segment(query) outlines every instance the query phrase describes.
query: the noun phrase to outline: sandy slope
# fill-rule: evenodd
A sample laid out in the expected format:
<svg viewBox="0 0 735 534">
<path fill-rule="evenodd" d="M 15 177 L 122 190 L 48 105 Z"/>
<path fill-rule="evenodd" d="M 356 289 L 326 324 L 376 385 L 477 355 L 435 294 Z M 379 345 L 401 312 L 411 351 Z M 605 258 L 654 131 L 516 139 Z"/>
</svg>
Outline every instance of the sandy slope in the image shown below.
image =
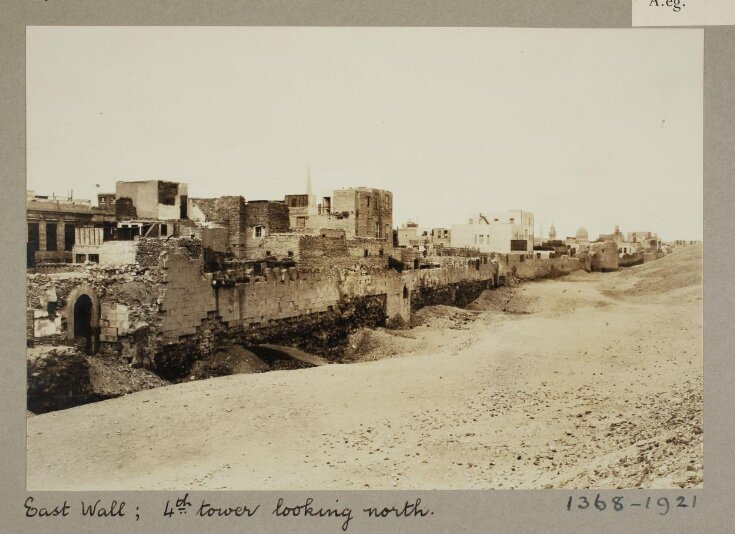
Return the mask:
<svg viewBox="0 0 735 534">
<path fill-rule="evenodd" d="M 511 291 L 486 292 L 472 307 L 473 313 L 461 312 L 450 322 L 445 316 L 458 310 L 424 312 L 424 325 L 395 334 L 408 355 L 361 363 L 250 375 L 237 375 L 160 388 L 28 419 L 28 489 L 245 489 L 641 487 L 693 486 L 702 481 L 702 346 L 701 247 L 687 247 L 660 260 L 616 273 L 578 273 L 558 280 L 530 283 Z M 390 348 L 391 333 L 382 330 L 380 342 Z"/>
</svg>

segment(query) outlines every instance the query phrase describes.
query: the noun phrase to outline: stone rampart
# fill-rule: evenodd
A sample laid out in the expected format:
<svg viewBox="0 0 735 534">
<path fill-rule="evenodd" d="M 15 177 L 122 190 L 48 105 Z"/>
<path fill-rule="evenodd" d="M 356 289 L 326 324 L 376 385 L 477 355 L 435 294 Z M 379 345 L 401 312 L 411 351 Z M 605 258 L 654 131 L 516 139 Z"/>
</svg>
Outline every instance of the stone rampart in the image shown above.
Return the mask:
<svg viewBox="0 0 735 534">
<path fill-rule="evenodd" d="M 334 356 L 350 331 L 361 326 L 398 326 L 409 323 L 412 311 L 429 304 L 467 305 L 484 290 L 499 285 L 501 272 L 506 271 L 521 279 L 555 276 L 579 269 L 579 262 L 573 258 L 517 261 L 513 259 L 499 262 L 488 257 L 442 257 L 433 268 L 410 269 L 400 272 L 384 267 L 384 256 L 361 258 L 347 256 L 345 266 L 334 260 L 319 269 L 304 271 L 294 268 L 269 268 L 255 276 L 250 270 L 239 273 L 205 272 L 201 250 L 187 241 L 162 247 L 159 239 L 137 248 L 143 263 L 116 269 L 92 266 L 83 271 L 61 275 L 29 274 L 29 312 L 33 310 L 34 338 L 57 336 L 60 342 L 68 338 L 68 326 L 74 305 L 66 300 L 71 292 L 90 294 L 99 300 L 99 339 L 102 351 L 128 358 L 131 362 L 155 366 L 167 378 L 184 377 L 197 359 L 209 354 L 222 341 L 293 344 L 315 353 Z"/>
</svg>

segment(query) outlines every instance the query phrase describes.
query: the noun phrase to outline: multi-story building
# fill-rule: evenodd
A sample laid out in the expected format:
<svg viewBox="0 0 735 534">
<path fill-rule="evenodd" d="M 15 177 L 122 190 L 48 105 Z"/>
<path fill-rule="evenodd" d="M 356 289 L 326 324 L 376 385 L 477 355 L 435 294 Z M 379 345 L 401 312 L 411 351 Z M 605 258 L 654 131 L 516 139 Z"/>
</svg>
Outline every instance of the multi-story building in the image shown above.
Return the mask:
<svg viewBox="0 0 735 534">
<path fill-rule="evenodd" d="M 454 224 L 451 229 L 451 246 L 461 248 L 465 247 L 478 249 L 482 252 L 515 253 L 527 253 L 533 251 L 534 241 L 534 218 L 532 213 L 521 210 L 513 210 L 506 212 L 477 213 L 470 216 L 466 224 Z"/>
<path fill-rule="evenodd" d="M 419 229 L 418 224 L 412 221 L 408 221 L 395 230 L 395 235 L 396 237 L 394 241 L 395 246 L 402 247 L 412 247 L 414 242 L 418 241 L 419 233 Z"/>
<path fill-rule="evenodd" d="M 432 243 L 436 246 L 440 245 L 448 247 L 451 246 L 451 233 L 450 229 L 446 228 L 433 228 L 430 233 L 432 241 Z"/>
<path fill-rule="evenodd" d="M 286 195 L 284 202 L 288 209 L 290 224 L 293 229 L 317 232 L 321 229 L 330 229 L 343 230 L 348 239 L 366 237 L 390 240 L 392 235 L 392 193 L 384 190 L 363 187 L 335 190 L 332 197 L 323 197 L 322 202 L 317 204 L 314 196 L 310 194 L 300 195 Z"/>
<path fill-rule="evenodd" d="M 183 183 L 159 180 L 149 180 L 145 181 L 116 181 L 115 204 L 117 216 L 122 218 L 139 219 L 170 220 L 187 219 L 187 213 L 188 185 Z"/>
<path fill-rule="evenodd" d="M 73 261 L 73 248 L 77 240 L 78 229 L 92 227 L 97 228 L 106 239 L 112 239 L 112 229 L 115 225 L 114 210 L 93 207 L 90 200 L 84 200 L 52 196 L 35 195 L 33 191 L 28 191 L 26 199 L 27 229 L 27 263 L 29 267 L 41 263 L 69 263 Z"/>
<path fill-rule="evenodd" d="M 628 232 L 626 235 L 626 241 L 630 244 L 636 244 L 645 252 L 656 252 L 661 246 L 661 242 L 656 233 L 645 231 L 638 231 L 634 232 Z"/>
</svg>

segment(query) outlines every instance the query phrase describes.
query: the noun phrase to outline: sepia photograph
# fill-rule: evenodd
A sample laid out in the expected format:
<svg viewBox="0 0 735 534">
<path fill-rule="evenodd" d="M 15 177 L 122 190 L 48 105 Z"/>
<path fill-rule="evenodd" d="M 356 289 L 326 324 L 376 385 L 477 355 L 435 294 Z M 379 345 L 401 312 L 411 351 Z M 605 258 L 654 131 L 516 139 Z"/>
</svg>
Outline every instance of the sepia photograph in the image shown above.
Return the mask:
<svg viewBox="0 0 735 534">
<path fill-rule="evenodd" d="M 703 487 L 703 31 L 683 29 L 615 29 L 99 26 L 29 26 L 26 30 L 26 240 L 27 490 L 35 491 L 160 490 L 259 490 L 670 489 Z"/>
</svg>

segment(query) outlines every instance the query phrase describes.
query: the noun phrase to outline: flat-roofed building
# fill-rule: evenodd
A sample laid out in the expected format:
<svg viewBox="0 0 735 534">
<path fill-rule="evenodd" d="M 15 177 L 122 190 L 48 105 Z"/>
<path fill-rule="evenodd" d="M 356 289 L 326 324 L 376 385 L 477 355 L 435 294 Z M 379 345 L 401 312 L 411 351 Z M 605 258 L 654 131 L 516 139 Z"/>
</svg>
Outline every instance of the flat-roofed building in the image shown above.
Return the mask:
<svg viewBox="0 0 735 534">
<path fill-rule="evenodd" d="M 534 217 L 532 213 L 522 210 L 512 210 L 505 212 L 496 212 L 478 213 L 468 216 L 468 223 L 452 225 L 450 235 L 451 246 L 457 248 L 474 248 L 484 252 L 513 253 L 528 253 L 533 251 L 534 241 Z"/>
</svg>

